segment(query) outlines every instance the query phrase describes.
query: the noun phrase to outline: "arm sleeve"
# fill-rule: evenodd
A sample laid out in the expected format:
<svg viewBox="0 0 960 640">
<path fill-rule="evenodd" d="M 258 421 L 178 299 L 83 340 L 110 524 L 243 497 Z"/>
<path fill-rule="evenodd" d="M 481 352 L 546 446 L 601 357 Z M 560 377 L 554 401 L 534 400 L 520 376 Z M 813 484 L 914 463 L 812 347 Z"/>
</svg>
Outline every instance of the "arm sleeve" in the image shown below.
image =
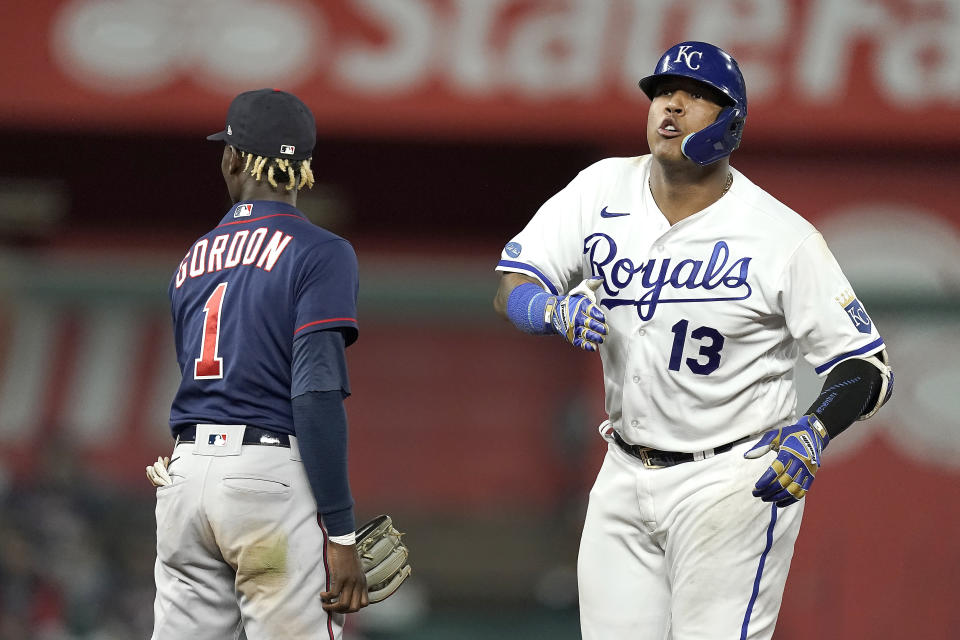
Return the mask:
<svg viewBox="0 0 960 640">
<path fill-rule="evenodd" d="M 836 365 L 829 373 L 818 397 L 805 413 L 814 414 L 821 420 L 831 439 L 837 436 L 855 422 L 870 407 L 877 403 L 882 384 L 880 371 L 876 366 L 859 358 L 851 358 Z"/>
<path fill-rule="evenodd" d="M 330 535 L 344 535 L 355 531 L 354 504 L 349 485 L 347 463 L 347 424 L 342 395 L 339 391 L 311 391 L 295 397 L 292 402 L 295 429 L 299 448 L 306 472 L 317 503 L 317 509 Z"/>
<path fill-rule="evenodd" d="M 313 259 L 305 264 L 298 275 L 295 286 L 295 312 L 294 339 L 312 332 L 335 328 L 343 332 L 348 347 L 357 339 L 358 331 L 356 305 L 359 284 L 357 258 L 351 245 L 340 237 L 317 245 L 313 252 Z"/>
<path fill-rule="evenodd" d="M 346 338 L 341 330 L 332 329 L 308 332 L 294 340 L 293 347 L 291 398 L 313 391 L 341 391 L 343 399 L 350 395 L 350 388 L 345 354 Z"/>
<path fill-rule="evenodd" d="M 804 359 L 814 367 L 817 375 L 824 375 L 841 362 L 850 358 L 875 354 L 884 348 L 883 341 L 821 235 L 815 231 L 804 239 L 787 262 L 781 280 L 780 293 L 788 331 L 797 342 Z"/>
<path fill-rule="evenodd" d="M 347 458 L 347 423 L 343 400 L 349 393 L 344 337 L 339 329 L 308 332 L 294 340 L 292 382 L 291 391 L 294 425 L 302 460 L 317 504 L 317 508 L 330 535 L 343 535 L 354 531 L 355 525 L 352 496 L 349 485 Z"/>
<path fill-rule="evenodd" d="M 530 276 L 538 280 L 546 290 L 555 295 L 565 292 L 581 280 L 583 268 L 582 200 L 581 187 L 585 177 L 582 172 L 567 186 L 544 203 L 522 231 L 505 246 L 496 269 L 502 272 L 515 272 Z"/>
</svg>

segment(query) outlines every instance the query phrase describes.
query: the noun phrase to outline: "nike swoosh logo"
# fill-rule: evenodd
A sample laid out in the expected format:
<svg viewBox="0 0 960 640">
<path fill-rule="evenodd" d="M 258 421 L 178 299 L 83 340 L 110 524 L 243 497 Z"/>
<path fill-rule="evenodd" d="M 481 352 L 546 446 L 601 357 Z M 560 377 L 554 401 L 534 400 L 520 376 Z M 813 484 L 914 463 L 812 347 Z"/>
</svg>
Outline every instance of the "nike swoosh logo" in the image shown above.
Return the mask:
<svg viewBox="0 0 960 640">
<path fill-rule="evenodd" d="M 611 218 L 625 216 L 630 215 L 630 212 L 609 212 L 606 206 L 602 209 L 600 214 L 602 218 Z"/>
</svg>

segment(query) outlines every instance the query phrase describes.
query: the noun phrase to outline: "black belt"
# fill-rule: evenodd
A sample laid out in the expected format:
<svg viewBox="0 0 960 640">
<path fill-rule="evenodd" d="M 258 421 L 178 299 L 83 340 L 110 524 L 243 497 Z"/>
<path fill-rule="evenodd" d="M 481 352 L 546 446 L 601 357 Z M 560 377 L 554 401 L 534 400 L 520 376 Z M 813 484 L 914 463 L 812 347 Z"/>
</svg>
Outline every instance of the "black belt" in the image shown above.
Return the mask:
<svg viewBox="0 0 960 640">
<path fill-rule="evenodd" d="M 628 454 L 641 460 L 646 468 L 663 468 L 695 460 L 695 454 L 691 453 L 665 451 L 628 443 L 622 439 L 618 432 L 614 431 L 614 439 L 618 446 Z M 737 445 L 751 439 L 751 435 L 712 449 L 714 455 L 728 451 Z"/>
<path fill-rule="evenodd" d="M 245 428 L 243 437 L 242 444 L 247 445 L 258 445 L 267 446 L 290 447 L 290 437 L 288 434 L 280 433 L 266 429 L 247 425 Z M 180 430 L 177 435 L 176 442 L 178 444 L 195 442 L 197 425 L 191 424 Z"/>
</svg>

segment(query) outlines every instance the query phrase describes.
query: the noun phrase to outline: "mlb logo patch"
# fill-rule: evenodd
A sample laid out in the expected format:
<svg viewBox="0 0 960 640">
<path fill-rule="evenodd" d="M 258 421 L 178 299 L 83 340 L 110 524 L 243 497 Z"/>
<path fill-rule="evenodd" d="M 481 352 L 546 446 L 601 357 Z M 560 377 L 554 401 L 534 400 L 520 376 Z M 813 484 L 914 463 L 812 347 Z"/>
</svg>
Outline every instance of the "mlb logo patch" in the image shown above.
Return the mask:
<svg viewBox="0 0 960 640">
<path fill-rule="evenodd" d="M 210 445 L 224 447 L 227 443 L 227 434 L 223 433 L 219 434 L 210 434 L 208 438 L 208 444 Z"/>
<path fill-rule="evenodd" d="M 234 213 L 234 218 L 244 217 L 248 217 L 252 214 L 253 204 L 243 204 L 236 207 Z"/>
<path fill-rule="evenodd" d="M 292 155 L 295 153 L 295 145 L 281 145 L 280 150 L 281 154 Z"/>
</svg>

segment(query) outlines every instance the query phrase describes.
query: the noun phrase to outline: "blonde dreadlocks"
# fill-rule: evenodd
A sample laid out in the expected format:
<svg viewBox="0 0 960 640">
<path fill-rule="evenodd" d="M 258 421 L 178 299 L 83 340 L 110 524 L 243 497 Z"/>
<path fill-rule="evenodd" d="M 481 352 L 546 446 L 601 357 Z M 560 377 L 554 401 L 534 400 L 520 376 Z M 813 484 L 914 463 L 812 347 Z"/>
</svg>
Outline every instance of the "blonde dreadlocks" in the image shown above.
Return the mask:
<svg viewBox="0 0 960 640">
<path fill-rule="evenodd" d="M 258 156 L 251 153 L 241 152 L 241 155 L 246 157 L 245 172 L 249 171 L 256 181 L 262 181 L 265 168 L 266 172 L 266 181 L 275 189 L 280 189 L 280 183 L 284 183 L 284 187 L 288 192 L 295 189 L 310 188 L 314 185 L 314 177 L 310 164 L 311 158 L 300 161 L 298 167 L 294 161 L 281 158 Z"/>
</svg>

